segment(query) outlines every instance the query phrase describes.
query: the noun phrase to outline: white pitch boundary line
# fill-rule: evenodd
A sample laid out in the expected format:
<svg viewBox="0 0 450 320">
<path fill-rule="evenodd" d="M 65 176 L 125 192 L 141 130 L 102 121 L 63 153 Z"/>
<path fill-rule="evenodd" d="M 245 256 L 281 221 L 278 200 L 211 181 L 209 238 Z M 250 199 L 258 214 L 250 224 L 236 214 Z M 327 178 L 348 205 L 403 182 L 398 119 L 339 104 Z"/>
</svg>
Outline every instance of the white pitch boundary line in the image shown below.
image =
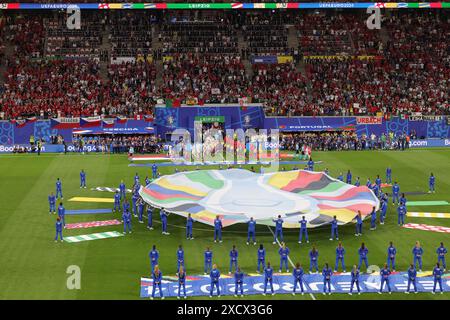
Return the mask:
<svg viewBox="0 0 450 320">
<path fill-rule="evenodd" d="M 295 266 L 290 257 L 288 255 L 288 260 L 291 265 L 293 268 L 294 270 L 295 268 Z M 275 235 L 274 233 L 270 227 L 271 226 L 267 226 L 269 230 L 272 234 L 274 237 L 275 239 Z M 311 293 L 309 293 L 309 294 L 313 300 L 316 300 L 315 296 Z M 279 241 L 277 237 L 276 240 L 280 248 L 282 247 L 281 243 Z"/>
</svg>

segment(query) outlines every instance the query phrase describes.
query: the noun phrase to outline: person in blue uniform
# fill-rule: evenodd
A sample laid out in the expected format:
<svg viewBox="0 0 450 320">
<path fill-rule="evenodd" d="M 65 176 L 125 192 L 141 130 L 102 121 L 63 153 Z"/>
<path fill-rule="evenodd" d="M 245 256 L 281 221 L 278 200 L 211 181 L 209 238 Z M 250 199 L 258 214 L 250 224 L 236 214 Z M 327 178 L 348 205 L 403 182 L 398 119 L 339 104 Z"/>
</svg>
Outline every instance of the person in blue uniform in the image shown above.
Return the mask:
<svg viewBox="0 0 450 320">
<path fill-rule="evenodd" d="M 388 267 L 387 268 L 387 264 L 385 264 L 383 269 L 380 271 L 381 281 L 380 290 L 377 292 L 382 295 L 384 283 L 387 286 L 389 294 L 391 294 L 391 289 L 389 281 L 389 277 L 391 273 Z"/>
<path fill-rule="evenodd" d="M 49 208 L 49 213 L 52 214 L 56 214 L 56 196 L 52 193 L 48 196 Z"/>
<path fill-rule="evenodd" d="M 275 228 L 274 239 L 273 244 L 276 244 L 277 238 L 278 237 L 279 237 L 279 241 L 283 242 L 283 229 L 282 231 L 283 222 L 284 222 L 280 215 L 278 215 L 278 217 L 279 218 L 271 220 L 275 223 Z"/>
<path fill-rule="evenodd" d="M 359 187 L 361 183 L 360 182 L 360 177 L 357 177 L 355 183 L 353 184 L 357 187 Z"/>
<path fill-rule="evenodd" d="M 419 272 L 422 272 L 422 263 L 423 249 L 421 246 L 419 241 L 417 241 L 412 251 L 413 255 L 413 263 L 415 268 L 416 268 L 418 262 L 419 266 Z"/>
<path fill-rule="evenodd" d="M 138 215 L 137 207 L 137 203 L 139 198 L 139 195 L 137 193 L 133 193 L 132 198 L 132 209 L 134 217 L 137 217 Z"/>
<path fill-rule="evenodd" d="M 193 225 L 194 221 L 189 212 L 187 219 L 186 220 L 186 239 L 188 240 L 192 240 L 194 239 L 193 234 Z"/>
<path fill-rule="evenodd" d="M 149 230 L 153 230 L 153 210 L 152 206 L 148 205 L 147 206 L 147 216 L 148 220 L 147 227 Z"/>
<path fill-rule="evenodd" d="M 435 176 L 431 172 L 429 179 L 429 189 L 428 193 L 435 193 Z"/>
<path fill-rule="evenodd" d="M 183 268 L 185 267 L 184 261 L 185 263 L 184 256 L 184 251 L 181 244 L 179 247 L 177 251 L 177 270 L 176 274 L 178 274 L 180 267 L 184 267 Z"/>
<path fill-rule="evenodd" d="M 433 274 L 434 282 L 433 289 L 432 293 L 435 294 L 437 284 L 439 284 L 441 294 L 443 294 L 442 279 L 443 270 L 440 268 L 440 264 L 438 263 L 436 263 L 436 265 L 434 269 L 433 270 Z"/>
<path fill-rule="evenodd" d="M 337 178 L 338 180 L 343 182 L 343 174 L 341 171 L 340 174 Z"/>
<path fill-rule="evenodd" d="M 348 170 L 346 177 L 346 183 L 348 184 L 352 184 L 352 174 L 350 170 Z"/>
<path fill-rule="evenodd" d="M 379 191 L 381 191 L 381 187 L 382 189 L 381 185 L 382 181 L 379 175 L 377 175 L 377 178 L 375 180 L 375 185 L 378 186 Z"/>
<path fill-rule="evenodd" d="M 140 178 L 137 172 L 134 177 L 134 184 L 135 186 L 139 184 L 140 184 Z"/>
<path fill-rule="evenodd" d="M 329 267 L 328 263 L 325 263 L 325 265 L 322 271 L 323 281 L 323 295 L 325 295 L 327 290 L 326 288 L 328 287 L 328 294 L 331 295 L 331 277 L 333 273 L 331 268 Z"/>
<path fill-rule="evenodd" d="M 124 210 L 124 211 L 122 215 L 122 219 L 124 224 L 124 229 L 123 233 L 125 234 L 128 228 L 128 232 L 131 233 L 132 231 L 131 218 L 131 214 L 128 210 Z"/>
<path fill-rule="evenodd" d="M 273 296 L 275 293 L 273 287 L 273 270 L 271 266 L 270 262 L 268 262 L 267 265 L 264 270 L 264 290 L 263 294 L 265 297 L 267 290 L 267 285 L 270 284 L 271 292 Z"/>
<path fill-rule="evenodd" d="M 338 235 L 338 222 L 336 216 L 334 216 L 332 221 L 331 222 L 331 235 L 330 240 L 334 240 L 332 239 L 336 238 L 336 240 L 339 240 Z"/>
<path fill-rule="evenodd" d="M 386 183 L 390 183 L 388 184 L 392 183 L 392 169 L 389 167 L 387 167 L 386 172 Z"/>
<path fill-rule="evenodd" d="M 369 187 L 367 188 L 372 189 L 372 183 L 369 177 L 366 182 L 366 187 Z"/>
<path fill-rule="evenodd" d="M 300 221 L 299 220 L 300 226 L 299 239 L 298 243 L 301 244 L 303 239 L 303 234 L 305 237 L 305 239 L 308 244 L 309 242 L 309 241 L 307 229 L 307 221 L 305 218 L 305 216 L 304 215 Z"/>
<path fill-rule="evenodd" d="M 145 186 L 149 185 L 151 182 L 151 181 L 148 177 L 147 175 L 145 178 Z"/>
<path fill-rule="evenodd" d="M 130 212 L 130 205 L 126 198 L 125 198 L 123 203 L 122 206 L 123 212 Z"/>
<path fill-rule="evenodd" d="M 393 244 L 393 242 L 391 241 L 387 250 L 387 265 L 389 269 L 390 267 L 392 271 L 395 272 L 395 263 L 396 255 L 397 251 Z"/>
<path fill-rule="evenodd" d="M 84 170 L 82 169 L 80 173 L 80 188 L 86 188 L 86 174 Z"/>
<path fill-rule="evenodd" d="M 359 257 L 359 261 L 358 270 L 360 270 L 362 265 L 362 262 L 364 262 L 366 266 L 366 270 L 367 269 L 369 265 L 368 262 L 368 256 L 367 258 L 368 253 L 368 249 L 363 242 L 358 250 Z"/>
<path fill-rule="evenodd" d="M 123 181 L 123 179 L 119 185 L 119 191 L 121 199 L 121 200 L 125 198 L 126 196 L 126 187 Z"/>
<path fill-rule="evenodd" d="M 383 225 L 384 225 L 387 211 L 388 202 L 382 199 L 380 205 L 380 224 Z"/>
<path fill-rule="evenodd" d="M 158 288 L 161 299 L 164 299 L 162 287 L 162 273 L 159 269 L 158 265 L 156 265 L 153 272 L 152 271 L 152 276 L 153 282 L 151 299 L 154 299 L 156 288 Z"/>
<path fill-rule="evenodd" d="M 256 272 L 259 273 L 260 273 L 262 268 L 263 270 L 265 266 L 265 258 L 266 252 L 264 246 L 263 248 L 263 244 L 260 244 L 260 246 L 258 250 L 257 251 L 257 268 Z"/>
<path fill-rule="evenodd" d="M 156 266 L 158 265 L 159 257 L 159 253 L 157 249 L 156 250 L 156 245 L 153 245 L 152 249 L 149 253 L 150 262 L 151 268 L 151 272 L 153 272 L 155 267 Z"/>
<path fill-rule="evenodd" d="M 60 218 L 61 217 L 57 217 L 57 219 L 55 225 L 56 231 L 55 242 L 57 242 L 59 236 L 61 242 L 63 242 L 63 237 L 62 233 L 63 229 L 63 224 Z"/>
<path fill-rule="evenodd" d="M 242 298 L 244 296 L 243 292 L 243 284 L 244 274 L 238 266 L 234 275 L 235 283 L 235 292 L 234 296 L 237 297 L 238 293 L 239 290 Z"/>
<path fill-rule="evenodd" d="M 351 285 L 349 295 L 351 295 L 353 294 L 353 290 L 355 283 L 359 296 L 361 293 L 359 284 L 359 280 L 360 274 L 359 269 L 355 266 L 354 264 L 351 273 Z"/>
<path fill-rule="evenodd" d="M 336 272 L 338 271 L 339 261 L 341 261 L 342 268 L 344 273 L 346 272 L 345 264 L 344 259 L 345 252 L 346 252 L 340 241 L 336 250 L 336 256 L 335 267 L 334 271 Z"/>
<path fill-rule="evenodd" d="M 371 188 L 376 197 L 379 198 L 380 194 L 380 188 L 377 184 L 373 184 Z"/>
<path fill-rule="evenodd" d="M 138 198 L 138 219 L 139 223 L 143 223 L 144 204 L 144 202 L 142 198 Z"/>
<path fill-rule="evenodd" d="M 400 199 L 400 206 L 404 206 L 406 207 L 407 200 L 404 193 L 402 193 Z"/>
<path fill-rule="evenodd" d="M 168 215 L 165 211 L 164 208 L 161 208 L 160 212 L 160 216 L 162 225 L 162 234 L 165 235 L 169 235 L 169 233 L 167 231 L 167 221 Z"/>
<path fill-rule="evenodd" d="M 222 222 L 219 216 L 220 215 L 217 215 L 215 220 L 214 221 L 214 242 L 217 242 L 218 239 L 221 244 L 222 242 Z"/>
<path fill-rule="evenodd" d="M 155 179 L 157 178 L 157 165 L 154 163 L 152 166 L 152 178 Z"/>
<path fill-rule="evenodd" d="M 119 193 L 120 192 L 116 190 L 115 194 L 114 195 L 114 206 L 113 211 L 116 212 L 116 210 L 120 211 L 120 203 L 121 197 Z"/>
<path fill-rule="evenodd" d="M 356 231 L 355 236 L 360 236 L 362 235 L 362 231 L 363 221 L 361 212 L 358 209 L 358 214 L 355 216 L 353 220 L 356 220 Z"/>
<path fill-rule="evenodd" d="M 204 252 L 204 273 L 205 275 L 212 270 L 212 263 L 213 253 L 208 246 Z"/>
<path fill-rule="evenodd" d="M 400 191 L 400 187 L 395 180 L 393 187 L 392 185 L 392 202 L 394 205 L 396 202 L 398 206 L 400 204 L 399 199 Z"/>
<path fill-rule="evenodd" d="M 445 255 L 447 254 L 447 250 L 444 246 L 444 244 L 445 243 L 441 242 L 439 247 L 438 247 L 436 251 L 438 258 L 437 262 L 442 264 L 445 272 L 446 270 L 446 264 Z"/>
<path fill-rule="evenodd" d="M 371 221 L 371 226 L 370 230 L 376 230 L 376 224 L 377 216 L 376 211 L 374 206 L 372 209 L 372 212 L 370 213 Z"/>
<path fill-rule="evenodd" d="M 404 293 L 409 294 L 411 285 L 412 283 L 414 290 L 414 291 L 417 295 L 417 289 L 416 280 L 417 272 L 413 264 L 410 264 L 410 267 L 407 272 L 408 276 L 408 280 L 407 289 Z"/>
<path fill-rule="evenodd" d="M 312 272 L 313 274 L 313 269 L 315 270 L 314 272 L 318 272 L 319 271 L 318 266 L 318 259 L 319 253 L 317 249 L 313 246 L 309 253 L 310 261 L 310 266 L 309 270 L 311 274 Z"/>
<path fill-rule="evenodd" d="M 187 298 L 186 291 L 186 273 L 183 267 L 180 267 L 178 274 L 178 292 L 177 299 L 180 299 L 181 292 L 181 288 L 183 288 L 184 298 L 185 299 Z"/>
<path fill-rule="evenodd" d="M 254 245 L 256 245 L 256 234 L 255 236 L 256 230 L 256 221 L 255 221 L 252 216 L 248 222 L 248 232 L 247 241 L 247 245 L 249 245 L 250 239 L 251 237 Z"/>
<path fill-rule="evenodd" d="M 301 290 L 301 294 L 304 295 L 304 291 L 303 280 L 304 271 L 302 267 L 299 262 L 297 262 L 293 271 L 293 279 L 294 281 L 293 286 L 293 290 L 292 295 L 295 295 L 296 293 L 297 284 L 298 284 Z"/>
<path fill-rule="evenodd" d="M 403 226 L 405 224 L 406 208 L 404 205 L 400 205 L 397 209 L 398 219 L 398 226 Z"/>
<path fill-rule="evenodd" d="M 64 228 L 65 228 L 65 209 L 62 202 L 60 202 L 60 204 L 58 208 L 58 217 L 60 218 Z"/>
<path fill-rule="evenodd" d="M 234 266 L 235 270 L 237 269 L 238 254 L 238 250 L 236 248 L 234 244 L 232 248 L 232 249 L 229 254 L 230 259 L 229 274 L 231 274 Z"/>
<path fill-rule="evenodd" d="M 278 252 L 280 256 L 280 266 L 279 270 L 280 274 L 282 272 L 283 264 L 285 265 L 286 272 L 289 272 L 288 263 L 288 259 L 290 251 L 288 247 L 287 247 L 285 243 L 282 243 L 282 245 L 279 250 Z"/>
<path fill-rule="evenodd" d="M 308 170 L 310 171 L 314 171 L 314 162 L 312 158 L 310 158 L 307 164 L 308 166 Z"/>
<path fill-rule="evenodd" d="M 57 198 L 61 197 L 59 198 L 63 199 L 62 188 L 62 183 L 60 179 L 58 178 L 57 177 L 56 186 L 56 198 Z"/>
<path fill-rule="evenodd" d="M 214 264 L 212 269 L 210 273 L 211 284 L 210 287 L 210 296 L 208 297 L 212 298 L 214 289 L 216 286 L 218 298 L 219 296 L 220 298 L 220 288 L 219 284 L 220 276 L 220 272 L 217 268 L 217 266 L 218 265 Z"/>
</svg>

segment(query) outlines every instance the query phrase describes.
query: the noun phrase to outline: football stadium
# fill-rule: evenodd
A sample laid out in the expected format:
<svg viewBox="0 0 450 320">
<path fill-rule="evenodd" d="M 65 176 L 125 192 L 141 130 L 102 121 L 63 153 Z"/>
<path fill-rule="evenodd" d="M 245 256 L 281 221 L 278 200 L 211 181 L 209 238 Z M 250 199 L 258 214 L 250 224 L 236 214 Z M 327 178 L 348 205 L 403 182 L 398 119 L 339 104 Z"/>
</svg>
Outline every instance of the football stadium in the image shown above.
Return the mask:
<svg viewBox="0 0 450 320">
<path fill-rule="evenodd" d="M 106 2 L 83 1 L 45 2 L 0 2 L 0 300 L 153 300 L 210 301 L 341 300 L 449 300 L 450 272 L 447 266 L 450 231 L 450 2 L 364 3 L 259 1 L 239 4 L 226 1 Z"/>
</svg>

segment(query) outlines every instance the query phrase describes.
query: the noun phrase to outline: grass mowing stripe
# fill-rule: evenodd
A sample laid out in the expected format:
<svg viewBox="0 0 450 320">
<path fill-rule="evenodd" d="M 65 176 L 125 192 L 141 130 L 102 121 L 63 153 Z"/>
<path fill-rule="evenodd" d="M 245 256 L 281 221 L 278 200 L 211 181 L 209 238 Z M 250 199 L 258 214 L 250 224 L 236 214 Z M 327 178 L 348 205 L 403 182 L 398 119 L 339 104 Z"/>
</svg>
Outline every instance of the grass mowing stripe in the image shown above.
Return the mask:
<svg viewBox="0 0 450 320">
<path fill-rule="evenodd" d="M 290 257 L 288 255 L 288 260 L 291 265 L 293 268 L 294 270 L 295 268 L 295 266 Z M 267 226 L 267 227 L 272 234 L 275 239 L 275 235 L 274 233 L 270 227 L 271 226 Z M 276 242 L 277 242 L 280 248 L 282 247 L 280 242 L 279 242 L 278 238 L 276 238 Z M 311 293 L 310 294 L 311 298 L 314 300 L 316 300 L 315 296 Z"/>
<path fill-rule="evenodd" d="M 410 206 L 437 206 L 444 205 L 448 205 L 450 204 L 446 201 L 410 201 L 405 205 Z"/>
</svg>

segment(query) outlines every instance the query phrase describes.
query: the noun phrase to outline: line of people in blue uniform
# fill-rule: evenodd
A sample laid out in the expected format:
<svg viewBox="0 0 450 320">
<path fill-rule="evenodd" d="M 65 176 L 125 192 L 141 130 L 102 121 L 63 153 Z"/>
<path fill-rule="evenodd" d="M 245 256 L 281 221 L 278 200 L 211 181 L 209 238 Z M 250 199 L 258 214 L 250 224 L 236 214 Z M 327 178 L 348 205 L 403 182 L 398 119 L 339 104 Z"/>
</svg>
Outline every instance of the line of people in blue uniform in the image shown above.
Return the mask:
<svg viewBox="0 0 450 320">
<path fill-rule="evenodd" d="M 262 243 L 257 250 L 257 273 L 263 272 L 264 278 L 264 296 L 267 292 L 267 287 L 270 286 L 271 293 L 274 295 L 273 283 L 274 271 L 270 262 L 266 262 L 266 251 Z M 397 251 L 391 241 L 387 250 L 387 260 L 380 272 L 381 282 L 379 293 L 383 293 L 383 288 L 387 287 L 389 293 L 391 293 L 389 277 L 395 270 L 395 262 Z M 204 275 L 209 273 L 211 281 L 210 298 L 215 288 L 219 297 L 220 295 L 219 279 L 221 274 L 216 264 L 213 264 L 213 253 L 208 246 L 204 252 Z M 416 280 L 417 276 L 417 264 L 421 273 L 423 249 L 418 241 L 412 250 L 413 260 L 408 270 L 408 285 L 405 293 L 410 293 L 411 285 L 417 294 Z M 244 274 L 238 265 L 238 250 L 234 244 L 229 254 L 230 262 L 228 274 L 232 274 L 234 268 L 235 290 L 235 297 L 240 293 L 243 297 Z M 442 281 L 442 276 L 446 268 L 445 256 L 448 252 L 442 241 L 436 251 L 438 260 L 433 271 L 434 283 L 433 294 L 435 291 L 438 284 L 441 292 L 443 292 Z M 359 282 L 360 271 L 363 261 L 368 269 L 368 250 L 363 242 L 358 250 L 359 260 L 359 266 L 354 265 L 351 272 L 351 285 L 349 294 L 351 295 L 355 286 L 358 294 L 361 293 Z M 154 282 L 152 294 L 153 299 L 156 287 L 159 287 L 160 296 L 164 297 L 161 288 L 161 272 L 159 268 L 159 253 L 154 244 L 149 254 L 152 278 Z M 186 297 L 185 282 L 186 284 L 185 255 L 182 245 L 176 251 L 177 263 L 176 274 L 179 280 L 178 295 L 179 299 L 182 286 L 184 290 L 184 297 Z M 302 278 L 305 272 L 300 263 L 297 262 L 292 273 L 294 284 L 292 295 L 295 295 L 299 286 L 301 294 L 305 294 Z M 331 294 L 331 279 L 334 270 L 326 262 L 322 271 L 323 281 L 323 294 Z M 283 242 L 278 251 L 280 258 L 279 274 L 284 269 L 289 273 L 288 263 L 290 250 Z M 346 271 L 344 259 L 345 251 L 340 241 L 336 250 L 336 257 L 334 273 L 338 272 L 339 262 L 344 273 Z M 318 250 L 313 246 L 309 253 L 311 274 L 319 272 L 318 263 Z"/>
</svg>

